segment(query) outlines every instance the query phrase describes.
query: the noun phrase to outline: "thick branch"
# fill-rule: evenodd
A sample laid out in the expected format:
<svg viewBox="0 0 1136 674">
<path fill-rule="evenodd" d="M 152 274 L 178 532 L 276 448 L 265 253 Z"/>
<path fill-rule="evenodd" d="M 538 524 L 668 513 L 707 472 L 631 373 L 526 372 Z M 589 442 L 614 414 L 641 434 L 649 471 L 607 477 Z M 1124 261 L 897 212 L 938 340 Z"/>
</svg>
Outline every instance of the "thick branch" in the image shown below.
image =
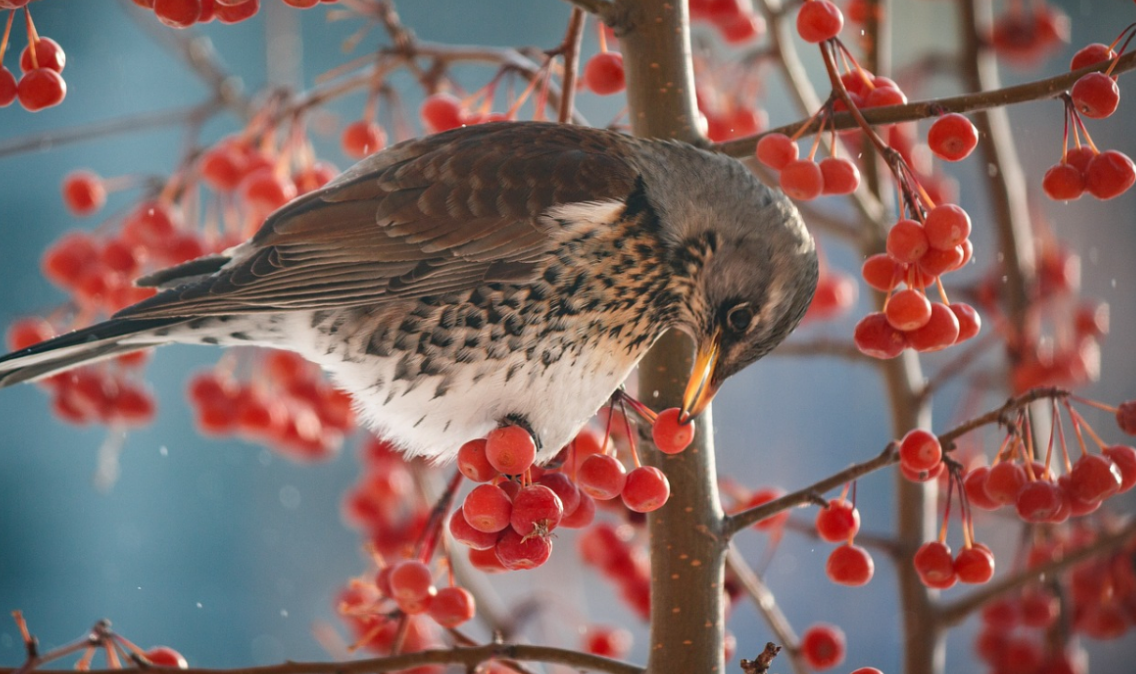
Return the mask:
<svg viewBox="0 0 1136 674">
<path fill-rule="evenodd" d="M 572 650 L 543 646 L 516 644 L 488 644 L 480 646 L 430 650 L 385 657 L 344 662 L 286 662 L 281 664 L 246 668 L 218 669 L 191 668 L 179 670 L 180 674 L 363 674 L 398 671 L 428 664 L 462 664 L 471 670 L 479 664 L 495 658 L 560 664 L 588 671 L 606 672 L 610 674 L 644 674 L 643 668 L 625 662 Z M 154 668 L 125 668 L 112 670 L 91 670 L 90 674 L 153 674 Z M 43 674 L 70 674 L 71 670 L 34 670 Z M 10 668 L 0 668 L 0 674 L 12 674 L 17 670 Z"/>
<path fill-rule="evenodd" d="M 943 627 L 950 627 L 963 621 L 973 612 L 991 600 L 1036 581 L 1040 578 L 1057 574 L 1079 563 L 1093 558 L 1116 549 L 1136 538 L 1136 520 L 1132 520 L 1119 530 L 1113 533 L 1101 536 L 1091 544 L 1066 553 L 1062 557 L 1034 567 L 1028 568 L 989 584 L 974 592 L 950 603 L 942 605 L 937 613 L 937 620 Z"/>
</svg>

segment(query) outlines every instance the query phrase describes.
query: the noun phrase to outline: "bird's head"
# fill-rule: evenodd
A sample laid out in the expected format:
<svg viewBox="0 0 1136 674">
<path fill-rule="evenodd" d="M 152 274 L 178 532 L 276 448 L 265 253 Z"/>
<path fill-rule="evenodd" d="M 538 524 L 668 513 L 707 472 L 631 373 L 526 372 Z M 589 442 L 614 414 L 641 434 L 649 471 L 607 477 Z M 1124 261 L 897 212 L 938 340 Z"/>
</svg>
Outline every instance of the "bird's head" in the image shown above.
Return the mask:
<svg viewBox="0 0 1136 674">
<path fill-rule="evenodd" d="M 737 161 L 685 146 L 671 145 L 684 151 L 670 160 L 682 161 L 658 181 L 647 195 L 659 213 L 659 221 L 673 256 L 676 277 L 683 286 L 678 294 L 681 299 L 675 326 L 692 337 L 696 346 L 695 362 L 683 400 L 682 418 L 695 417 L 705 409 L 724 380 L 770 352 L 797 326 L 811 302 L 819 275 L 815 245 L 794 205 L 781 193 L 763 185 Z"/>
</svg>

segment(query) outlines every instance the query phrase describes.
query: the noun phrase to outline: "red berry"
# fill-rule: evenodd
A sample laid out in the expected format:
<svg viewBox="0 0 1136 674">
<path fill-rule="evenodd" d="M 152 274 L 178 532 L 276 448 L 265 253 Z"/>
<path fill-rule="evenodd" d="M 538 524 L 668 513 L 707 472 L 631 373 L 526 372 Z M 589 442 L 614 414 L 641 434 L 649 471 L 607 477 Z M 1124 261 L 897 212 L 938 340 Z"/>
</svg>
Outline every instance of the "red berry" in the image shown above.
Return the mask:
<svg viewBox="0 0 1136 674">
<path fill-rule="evenodd" d="M 995 560 L 993 555 L 987 547 L 977 544 L 959 552 L 954 562 L 954 570 L 960 582 L 974 584 L 987 583 L 993 576 L 995 568 Z"/>
<path fill-rule="evenodd" d="M 260 0 L 239 0 L 227 4 L 223 4 L 218 0 L 215 9 L 217 19 L 222 23 L 230 24 L 240 22 L 250 18 L 258 13 L 259 9 Z"/>
<path fill-rule="evenodd" d="M 851 277 L 842 273 L 829 271 L 820 275 L 812 301 L 806 314 L 806 318 L 825 319 L 833 318 L 849 310 L 855 303 L 858 292 L 857 285 Z"/>
<path fill-rule="evenodd" d="M 425 612 L 429 607 L 437 591 L 433 583 L 433 574 L 429 567 L 421 561 L 413 560 L 404 560 L 392 566 L 389 575 L 390 595 L 404 612 L 414 614 Z"/>
<path fill-rule="evenodd" d="M 476 611 L 474 595 L 464 588 L 451 586 L 439 589 L 429 605 L 428 612 L 431 618 L 441 626 L 448 629 L 460 626 L 474 617 Z"/>
<path fill-rule="evenodd" d="M 1115 58 L 1116 54 L 1108 45 L 1097 43 L 1093 43 L 1084 47 L 1077 52 L 1072 59 L 1070 65 L 1070 71 L 1074 71 Z"/>
<path fill-rule="evenodd" d="M 913 564 L 922 581 L 926 586 L 937 589 L 945 589 L 954 585 L 957 579 L 949 546 L 936 540 L 922 544 L 913 557 Z"/>
<path fill-rule="evenodd" d="M 153 666 L 183 669 L 188 669 L 188 664 L 185 658 L 175 650 L 171 648 L 163 646 L 156 646 L 144 652 L 144 656 Z"/>
<path fill-rule="evenodd" d="M 918 471 L 932 470 L 942 459 L 942 448 L 937 437 L 928 431 L 921 429 L 914 429 L 906 434 L 900 442 L 899 454 L 901 462 L 913 470 Z"/>
<path fill-rule="evenodd" d="M 538 535 L 525 538 L 510 528 L 501 537 L 494 549 L 498 559 L 505 568 L 510 570 L 527 569 L 535 568 L 541 565 L 550 557 L 552 546 L 551 538 Z"/>
<path fill-rule="evenodd" d="M 985 487 L 987 495 L 992 501 L 1002 505 L 1010 504 L 1015 502 L 1018 494 L 1025 485 L 1028 479 L 1025 471 L 1019 464 L 1008 461 L 1003 461 L 990 468 L 987 478 Z"/>
<path fill-rule="evenodd" d="M 30 45 L 25 47 L 21 53 L 20 62 L 20 68 L 22 72 L 27 72 L 37 68 L 48 68 L 61 74 L 66 62 L 66 56 L 61 46 L 50 38 L 40 37 L 36 43 L 35 53 L 36 59 L 33 63 Z"/>
<path fill-rule="evenodd" d="M 518 426 L 503 426 L 492 431 L 487 435 L 486 452 L 486 457 L 490 464 L 499 472 L 506 475 L 518 475 L 529 469 L 534 463 L 536 451 L 535 442 L 527 430 Z"/>
<path fill-rule="evenodd" d="M 1044 191 L 1049 198 L 1058 201 L 1076 200 L 1082 195 L 1085 189 L 1085 177 L 1081 170 L 1068 163 L 1058 163 L 1049 168 L 1043 176 L 1042 185 Z"/>
<path fill-rule="evenodd" d="M 1062 505 L 1062 496 L 1057 486 L 1046 480 L 1039 479 L 1027 483 L 1017 494 L 1015 504 L 1018 515 L 1026 522 L 1037 523 L 1050 521 L 1060 510 Z"/>
<path fill-rule="evenodd" d="M 949 113 L 937 119 L 930 127 L 927 138 L 929 147 L 934 154 L 948 161 L 959 161 L 969 156 L 978 143 L 978 132 L 974 125 L 963 115 L 956 113 Z"/>
<path fill-rule="evenodd" d="M 866 549 L 852 544 L 846 544 L 833 549 L 826 562 L 826 575 L 835 583 L 851 586 L 861 586 L 867 584 L 871 579 L 874 573 L 874 562 Z"/>
<path fill-rule="evenodd" d="M 26 72 L 19 81 L 17 95 L 22 106 L 29 111 L 37 111 L 57 105 L 62 102 L 66 95 L 66 83 L 57 71 L 45 68 L 40 68 Z"/>
<path fill-rule="evenodd" d="M 578 468 L 576 479 L 581 491 L 597 500 L 608 500 L 620 495 L 626 483 L 626 474 L 623 465 L 612 456 L 601 454 L 593 454 L 583 461 Z"/>
<path fill-rule="evenodd" d="M 939 478 L 945 470 L 946 464 L 939 462 L 933 469 L 924 471 L 916 471 L 903 464 L 900 464 L 900 473 L 906 479 L 912 482 L 922 483 L 931 481 Z"/>
<path fill-rule="evenodd" d="M 581 500 L 581 494 L 576 484 L 563 473 L 559 472 L 548 472 L 536 480 L 536 484 L 542 485 L 552 490 L 561 502 L 565 518 L 576 510 Z"/>
<path fill-rule="evenodd" d="M 264 213 L 269 213 L 282 206 L 296 196 L 296 188 L 289 178 L 277 175 L 274 169 L 266 167 L 254 171 L 245 176 L 239 185 L 238 190 L 243 201 L 255 210 Z"/>
<path fill-rule="evenodd" d="M 484 532 L 474 528 L 465 518 L 463 509 L 454 510 L 449 522 L 449 529 L 455 540 L 471 548 L 481 550 L 492 549 L 499 537 L 499 532 Z"/>
<path fill-rule="evenodd" d="M 985 465 L 968 471 L 963 482 L 967 497 L 971 505 L 986 510 L 997 510 L 1002 504 L 990 498 L 986 491 L 986 484 L 990 469 Z"/>
<path fill-rule="evenodd" d="M 903 277 L 903 267 L 887 254 L 881 253 L 870 256 L 862 265 L 861 274 L 867 284 L 874 289 L 884 292 L 888 292 L 895 288 Z"/>
<path fill-rule="evenodd" d="M 823 194 L 830 195 L 843 195 L 853 193 L 858 187 L 860 183 L 860 174 L 856 165 L 849 159 L 841 157 L 827 157 L 819 163 L 823 179 Z"/>
<path fill-rule="evenodd" d="M 582 638 L 582 650 L 592 654 L 612 658 L 623 658 L 627 656 L 632 646 L 632 634 L 627 630 L 602 626 L 592 626 L 587 629 Z"/>
<path fill-rule="evenodd" d="M 929 250 L 930 245 L 927 233 L 922 225 L 917 221 L 905 219 L 899 221 L 889 229 L 886 244 L 887 253 L 897 262 L 904 263 L 915 263 Z"/>
<path fill-rule="evenodd" d="M 822 540 L 835 543 L 845 542 L 851 539 L 858 532 L 860 524 L 860 516 L 857 509 L 849 501 L 842 499 L 831 499 L 826 507 L 818 511 L 815 524 L 818 535 Z"/>
<path fill-rule="evenodd" d="M 780 133 L 769 133 L 760 138 L 756 147 L 756 156 L 761 163 L 775 170 L 781 171 L 786 165 L 798 158 L 799 148 L 796 143 L 787 136 Z"/>
<path fill-rule="evenodd" d="M 971 221 L 965 210 L 955 204 L 944 204 L 931 209 L 926 215 L 924 227 L 929 246 L 941 250 L 952 250 L 968 238 L 971 231 Z"/>
<path fill-rule="evenodd" d="M 843 15 L 837 6 L 827 0 L 810 0 L 803 3 L 797 17 L 797 30 L 804 41 L 811 43 L 818 43 L 834 37 L 839 34 L 843 26 Z"/>
<path fill-rule="evenodd" d="M 1117 407 L 1116 418 L 1118 426 L 1123 432 L 1129 435 L 1136 435 L 1136 400 L 1131 400 L 1120 403 Z"/>
<path fill-rule="evenodd" d="M 818 164 L 810 159 L 799 159 L 788 162 L 782 169 L 780 175 L 780 188 L 790 197 L 804 201 L 811 200 L 821 195 L 824 185 L 824 177 Z M 828 0 L 810 0 L 814 2 L 825 2 Z"/>
<path fill-rule="evenodd" d="M 1071 94 L 1074 105 L 1081 114 L 1087 117 L 1097 119 L 1108 117 L 1114 113 L 1118 106 L 1120 94 L 1117 83 L 1109 76 L 1101 72 L 1093 72 L 1082 76 L 1072 87 Z"/>
<path fill-rule="evenodd" d="M 457 461 L 459 471 L 470 480 L 476 482 L 487 482 L 499 474 L 497 470 L 491 465 L 486 456 L 486 439 L 476 439 L 462 445 L 458 452 Z"/>
<path fill-rule="evenodd" d="M 521 489 L 513 500 L 510 524 L 515 531 L 523 536 L 535 534 L 546 534 L 557 527 L 564 514 L 564 508 L 558 496 L 548 487 L 536 483 Z"/>
<path fill-rule="evenodd" d="M 747 498 L 732 512 L 754 508 L 777 499 L 785 495 L 784 491 L 775 487 L 758 489 Z M 790 514 L 788 510 L 784 511 L 763 519 L 753 525 L 753 529 L 764 531 L 777 530 L 787 522 Z"/>
<path fill-rule="evenodd" d="M 748 43 L 758 39 L 766 33 L 766 22 L 762 16 L 755 14 L 741 16 L 720 27 L 723 39 L 727 44 L 736 45 Z"/>
<path fill-rule="evenodd" d="M 17 81 L 13 73 L 6 68 L 0 65 L 0 107 L 6 107 L 16 100 L 18 92 L 18 86 Z"/>
<path fill-rule="evenodd" d="M 153 9 L 158 19 L 163 23 L 173 28 L 187 28 L 195 23 L 200 19 L 202 12 L 202 0 L 155 0 Z"/>
<path fill-rule="evenodd" d="M 930 302 L 923 293 L 914 289 L 908 288 L 895 293 L 888 299 L 885 309 L 885 313 L 888 323 L 897 330 L 906 331 L 915 330 L 927 324 L 930 319 L 932 310 Z"/>
<path fill-rule="evenodd" d="M 863 353 L 869 356 L 881 359 L 888 359 L 897 357 L 907 345 L 907 340 L 905 335 L 890 324 L 886 316 L 881 312 L 875 312 L 867 315 L 857 323 L 854 333 L 854 341 L 858 349 Z"/>
<path fill-rule="evenodd" d="M 599 95 L 610 95 L 623 91 L 626 85 L 622 55 L 615 52 L 603 52 L 595 55 L 589 59 L 585 65 L 583 76 L 583 80 L 587 87 Z"/>
<path fill-rule="evenodd" d="M 940 350 L 948 347 L 959 341 L 960 329 L 960 324 L 956 314 L 946 305 L 937 302 L 931 304 L 931 313 L 926 323 L 922 327 L 906 332 L 906 338 L 910 347 L 920 352 L 930 352 Z"/>
<path fill-rule="evenodd" d="M 44 319 L 32 316 L 19 319 L 10 325 L 7 332 L 7 344 L 10 351 L 18 351 L 46 340 L 56 335 L 51 325 Z"/>
<path fill-rule="evenodd" d="M 657 468 L 649 466 L 640 466 L 626 474 L 626 483 L 621 493 L 621 497 L 624 503 L 630 510 L 641 513 L 651 512 L 660 508 L 668 501 L 670 493 L 670 485 L 664 473 Z"/>
<path fill-rule="evenodd" d="M 1090 161 L 1086 170 L 1086 188 L 1091 194 L 1099 199 L 1107 200 L 1118 196 L 1129 189 L 1136 181 L 1136 166 L 1128 156 L 1115 150 L 1109 150 L 1099 154 Z"/>
<path fill-rule="evenodd" d="M 1103 450 L 1104 456 L 1112 462 L 1121 475 L 1121 484 L 1118 493 L 1128 492 L 1136 483 L 1136 448 L 1129 446 L 1115 445 L 1107 447 Z"/>
<path fill-rule="evenodd" d="M 462 507 L 466 521 L 476 530 L 488 533 L 498 532 L 509 526 L 511 517 L 512 501 L 506 492 L 496 485 L 485 484 L 477 486 L 467 495 Z"/>
<path fill-rule="evenodd" d="M 463 125 L 465 116 L 460 99 L 448 93 L 438 93 L 428 96 L 423 102 L 420 109 L 420 116 L 424 127 L 431 133 L 436 133 L 456 128 Z"/>
<path fill-rule="evenodd" d="M 864 103 L 864 107 L 883 107 L 897 105 L 903 105 L 907 103 L 907 98 L 903 92 L 894 85 L 880 86 L 877 85 L 868 95 L 865 99 Z M 877 81 L 882 78 L 876 78 Z"/>
<path fill-rule="evenodd" d="M 560 526 L 566 528 L 583 528 L 589 526 L 594 520 L 596 509 L 596 505 L 594 499 L 586 493 L 578 493 L 579 499 L 577 506 L 570 512 L 566 513 L 561 521 Z"/>
<path fill-rule="evenodd" d="M 1121 471 L 1105 456 L 1084 454 L 1074 463 L 1072 471 L 1069 473 L 1071 494 L 1078 499 L 1091 504 L 1099 502 L 1115 494 L 1120 490 L 1122 483 Z"/>
<path fill-rule="evenodd" d="M 70 172 L 65 178 L 62 187 L 63 198 L 66 205 L 74 214 L 82 216 L 89 215 L 97 211 L 105 205 L 107 193 L 100 177 L 95 173 L 83 170 Z"/>
<path fill-rule="evenodd" d="M 836 625 L 818 624 L 809 627 L 802 635 L 800 645 L 801 655 L 809 666 L 816 670 L 824 670 L 838 665 L 845 659 L 846 641 L 843 631 Z"/>
<path fill-rule="evenodd" d="M 499 573 L 507 570 L 498 557 L 496 546 L 486 550 L 471 549 L 468 554 L 468 559 L 473 567 L 485 573 Z"/>
<path fill-rule="evenodd" d="M 678 408 L 669 408 L 659 413 L 652 427 L 652 437 L 657 448 L 665 454 L 676 454 L 681 452 L 689 446 L 693 440 L 695 431 L 693 420 L 688 420 L 684 423 L 679 421 L 679 416 L 682 411 Z"/>
<path fill-rule="evenodd" d="M 359 120 L 346 125 L 341 137 L 341 147 L 347 156 L 356 159 L 360 159 L 376 152 L 384 148 L 386 144 L 386 134 L 382 127 L 372 122 L 365 120 Z"/>
</svg>

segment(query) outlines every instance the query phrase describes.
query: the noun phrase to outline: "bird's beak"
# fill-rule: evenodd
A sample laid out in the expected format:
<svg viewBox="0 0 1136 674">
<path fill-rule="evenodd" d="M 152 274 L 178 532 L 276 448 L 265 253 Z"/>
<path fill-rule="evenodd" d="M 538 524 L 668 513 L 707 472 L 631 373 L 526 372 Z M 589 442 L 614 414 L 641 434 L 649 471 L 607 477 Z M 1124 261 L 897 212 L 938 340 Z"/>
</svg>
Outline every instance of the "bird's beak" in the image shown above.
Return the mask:
<svg viewBox="0 0 1136 674">
<path fill-rule="evenodd" d="M 717 390 L 718 386 L 715 375 L 720 352 L 720 333 L 715 332 L 711 339 L 699 345 L 691 375 L 683 397 L 683 403 L 678 420 L 684 422 L 697 416 L 709 405 Z"/>
</svg>

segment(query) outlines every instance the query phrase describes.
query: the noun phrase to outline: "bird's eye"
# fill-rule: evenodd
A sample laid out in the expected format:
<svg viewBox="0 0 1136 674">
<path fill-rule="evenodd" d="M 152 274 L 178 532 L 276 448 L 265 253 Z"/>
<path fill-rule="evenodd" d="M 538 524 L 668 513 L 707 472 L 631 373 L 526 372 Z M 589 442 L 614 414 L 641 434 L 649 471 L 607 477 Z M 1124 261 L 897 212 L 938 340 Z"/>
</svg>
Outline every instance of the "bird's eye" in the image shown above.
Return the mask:
<svg viewBox="0 0 1136 674">
<path fill-rule="evenodd" d="M 726 324 L 733 332 L 742 333 L 748 331 L 754 316 L 754 311 L 749 302 L 743 302 L 731 308 L 726 315 Z"/>
</svg>

